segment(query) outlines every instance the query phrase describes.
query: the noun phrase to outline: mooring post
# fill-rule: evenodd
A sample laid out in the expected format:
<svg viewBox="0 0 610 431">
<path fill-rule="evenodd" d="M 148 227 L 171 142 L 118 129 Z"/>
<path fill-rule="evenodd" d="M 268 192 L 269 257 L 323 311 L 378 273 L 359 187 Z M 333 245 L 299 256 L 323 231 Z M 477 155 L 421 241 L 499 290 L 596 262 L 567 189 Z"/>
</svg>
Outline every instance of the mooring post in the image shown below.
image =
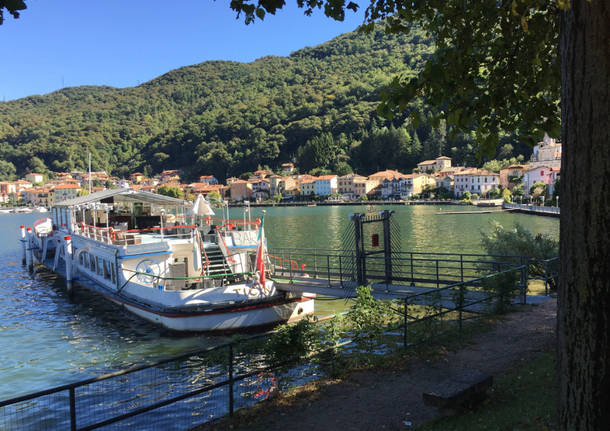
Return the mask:
<svg viewBox="0 0 610 431">
<path fill-rule="evenodd" d="M 72 247 L 71 236 L 64 236 L 65 244 L 65 252 L 64 256 L 66 269 L 66 286 L 68 294 L 72 294 Z"/>
<path fill-rule="evenodd" d="M 41 263 L 45 264 L 44 263 L 46 259 L 48 248 L 48 243 L 49 239 L 46 235 L 41 238 L 42 242 L 42 246 Z"/>
<path fill-rule="evenodd" d="M 33 271 L 33 258 L 32 237 L 32 228 L 28 226 L 27 230 L 26 241 L 26 262 L 28 271 L 31 272 Z"/>
<path fill-rule="evenodd" d="M 22 250 L 22 265 L 25 266 L 26 264 L 26 234 L 25 227 L 24 225 L 20 225 L 21 240 Z"/>
</svg>

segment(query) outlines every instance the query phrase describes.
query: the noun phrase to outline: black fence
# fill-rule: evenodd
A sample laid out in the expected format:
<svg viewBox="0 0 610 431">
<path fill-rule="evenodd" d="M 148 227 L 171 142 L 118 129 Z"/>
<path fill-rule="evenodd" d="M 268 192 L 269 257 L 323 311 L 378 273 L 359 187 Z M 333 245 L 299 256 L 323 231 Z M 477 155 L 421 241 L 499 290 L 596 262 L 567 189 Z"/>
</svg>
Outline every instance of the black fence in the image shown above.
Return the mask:
<svg viewBox="0 0 610 431">
<path fill-rule="evenodd" d="M 61 429 L 80 430 L 109 429 L 148 430 L 186 430 L 231 414 L 238 409 L 254 404 L 289 386 L 297 386 L 325 375 L 327 369 L 322 361 L 313 361 L 311 356 L 300 362 L 270 365 L 265 360 L 262 341 L 268 334 L 224 344 L 152 363 L 7 400 L 0 402 L 0 430 L 40 430 Z M 471 255 L 462 255 L 409 253 L 407 260 L 407 281 L 416 279 L 414 275 L 440 285 L 419 293 L 401 297 L 389 302 L 395 316 L 384 336 L 386 350 L 407 348 L 449 333 L 461 334 L 464 322 L 494 313 L 498 304 L 512 294 L 489 287 L 506 282 L 506 276 L 510 274 L 512 286 L 523 290 L 524 275 L 533 263 L 544 269 L 547 282 L 555 277 L 554 272 L 558 267 L 558 260 L 528 262 L 522 266 L 493 258 L 473 259 Z M 329 278 L 336 269 L 341 276 L 342 255 L 320 254 L 319 250 L 311 254 L 313 274 L 327 274 Z M 357 348 L 346 335 L 341 344 L 343 354 L 349 354 Z M 298 270 L 290 252 L 283 250 L 289 271 Z M 483 260 L 485 269 L 480 270 Z M 316 356 L 325 356 L 323 351 Z"/>
<path fill-rule="evenodd" d="M 81 431 L 99 429 L 149 430 L 153 429 L 174 430 L 185 430 L 221 417 L 271 396 L 273 392 L 280 390 L 279 382 L 283 381 L 298 385 L 319 377 L 322 372 L 316 364 L 296 364 L 288 369 L 267 366 L 261 351 L 263 344 L 251 338 L 245 341 L 228 343 L 195 352 L 54 388 L 0 402 L 0 430 L 46 430 L 65 429 Z"/>
</svg>

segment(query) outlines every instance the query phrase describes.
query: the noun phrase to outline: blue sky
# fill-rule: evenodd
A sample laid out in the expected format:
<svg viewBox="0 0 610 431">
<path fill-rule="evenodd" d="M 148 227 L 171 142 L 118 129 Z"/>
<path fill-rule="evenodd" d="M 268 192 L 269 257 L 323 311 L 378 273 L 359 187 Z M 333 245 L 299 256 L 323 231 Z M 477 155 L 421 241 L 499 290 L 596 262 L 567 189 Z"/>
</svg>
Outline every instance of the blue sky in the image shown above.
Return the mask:
<svg viewBox="0 0 610 431">
<path fill-rule="evenodd" d="M 266 55 L 285 56 L 298 49 L 322 43 L 338 35 L 355 29 L 363 21 L 363 10 L 356 14 L 348 11 L 345 22 L 339 23 L 327 18 L 320 11 L 308 18 L 295 6 L 296 0 L 287 0 L 288 6 L 274 16 L 268 15 L 264 21 L 246 26 L 229 7 L 229 0 L 176 0 L 172 2 L 156 0 L 105 0 L 101 1 L 75 0 L 25 0 L 28 7 L 16 21 L 5 11 L 5 22 L 0 27 L 0 39 L 2 48 L 0 74 L 0 100 L 10 100 L 35 94 L 45 94 L 63 87 L 83 85 L 107 85 L 122 87 L 138 85 L 173 69 L 210 60 L 229 60 L 249 62 Z"/>
</svg>

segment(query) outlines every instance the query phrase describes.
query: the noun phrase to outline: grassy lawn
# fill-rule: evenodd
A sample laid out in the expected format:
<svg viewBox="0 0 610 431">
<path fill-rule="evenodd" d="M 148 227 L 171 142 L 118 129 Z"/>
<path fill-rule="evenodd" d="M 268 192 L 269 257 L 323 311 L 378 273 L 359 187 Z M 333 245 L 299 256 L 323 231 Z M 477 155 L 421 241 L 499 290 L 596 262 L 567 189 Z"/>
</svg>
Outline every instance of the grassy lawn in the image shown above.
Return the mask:
<svg viewBox="0 0 610 431">
<path fill-rule="evenodd" d="M 495 430 L 502 431 L 515 430 L 526 431 L 553 430 L 557 428 L 556 401 L 555 356 L 554 352 L 544 352 L 531 361 L 522 363 L 521 368 L 512 370 L 507 374 L 495 379 L 493 387 L 490 391 L 488 399 L 479 407 L 475 410 L 437 420 L 418 428 L 419 431 L 448 431 Z"/>
</svg>

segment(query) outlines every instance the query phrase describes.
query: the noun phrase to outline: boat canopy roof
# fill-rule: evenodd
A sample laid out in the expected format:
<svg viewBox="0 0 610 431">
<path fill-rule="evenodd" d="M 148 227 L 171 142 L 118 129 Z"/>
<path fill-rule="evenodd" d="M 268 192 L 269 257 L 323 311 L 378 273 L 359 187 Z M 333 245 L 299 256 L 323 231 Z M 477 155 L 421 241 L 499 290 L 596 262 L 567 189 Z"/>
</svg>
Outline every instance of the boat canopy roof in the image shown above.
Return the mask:
<svg viewBox="0 0 610 431">
<path fill-rule="evenodd" d="M 122 201 L 143 202 L 164 206 L 188 206 L 190 202 L 158 194 L 147 192 L 134 190 L 126 188 L 120 189 L 112 189 L 96 192 L 75 198 L 62 201 L 55 204 L 56 207 L 67 207 L 84 205 L 97 202 L 111 198 L 116 202 Z"/>
</svg>

